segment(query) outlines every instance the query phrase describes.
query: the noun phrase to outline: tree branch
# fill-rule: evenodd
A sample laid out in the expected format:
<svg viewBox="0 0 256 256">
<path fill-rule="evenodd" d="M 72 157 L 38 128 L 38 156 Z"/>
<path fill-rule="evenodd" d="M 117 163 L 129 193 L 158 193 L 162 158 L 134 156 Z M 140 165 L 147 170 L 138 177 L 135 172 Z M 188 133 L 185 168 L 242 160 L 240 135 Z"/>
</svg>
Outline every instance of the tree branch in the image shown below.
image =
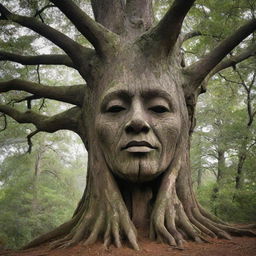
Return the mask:
<svg viewBox="0 0 256 256">
<path fill-rule="evenodd" d="M 232 56 L 228 59 L 224 60 L 217 65 L 211 72 L 210 75 L 210 77 L 222 70 L 223 70 L 230 67 L 234 67 L 239 63 L 250 57 L 255 56 L 256 56 L 256 43 L 254 43 L 254 44 L 250 46 L 245 49 L 239 54 L 235 56 Z"/>
<path fill-rule="evenodd" d="M 183 43 L 188 40 L 194 37 L 200 36 L 204 36 L 218 39 L 219 40 L 224 39 L 220 37 L 220 36 L 208 34 L 207 33 L 203 33 L 199 31 L 192 31 L 190 32 L 186 33 L 188 34 L 183 35 L 182 43 Z"/>
<path fill-rule="evenodd" d="M 200 36 L 203 34 L 199 31 L 193 31 L 189 32 L 183 36 L 182 43 L 194 37 Z"/>
<path fill-rule="evenodd" d="M 154 21 L 154 17 L 152 4 L 152 0 L 127 0 L 126 3 L 126 14 L 130 23 L 132 27 L 136 27 L 140 28 L 141 27 L 143 32 L 151 28 L 152 25 Z"/>
<path fill-rule="evenodd" d="M 26 56 L 11 53 L 3 51 L 0 51 L 0 61 L 7 61 L 5 60 L 16 62 L 25 65 L 64 65 L 70 67 L 74 67 L 74 65 L 71 59 L 66 55 L 60 55 L 56 54 L 48 55 Z"/>
<path fill-rule="evenodd" d="M 220 73 L 217 74 L 227 82 L 237 84 L 240 86 L 241 84 L 242 86 L 244 85 L 240 82 L 226 78 L 225 76 Z"/>
<path fill-rule="evenodd" d="M 65 51 L 70 58 L 79 65 L 82 65 L 84 58 L 84 54 L 89 54 L 93 51 L 88 48 L 82 46 L 64 34 L 41 22 L 36 19 L 37 18 L 23 16 L 12 13 L 1 4 L 0 3 L 0 8 L 1 18 L 3 19 L 12 21 L 30 29 L 34 31 L 48 39 Z"/>
<path fill-rule="evenodd" d="M 0 117 L 0 118 L 3 117 L 4 119 L 4 124 L 3 128 L 0 129 L 0 133 L 1 132 L 5 130 L 6 130 L 8 123 L 7 124 L 7 119 L 5 114 L 2 114 Z"/>
<path fill-rule="evenodd" d="M 55 7 L 55 5 L 47 4 L 49 5 L 47 5 L 40 9 L 36 11 L 35 15 L 33 16 L 35 17 L 39 16 L 47 9 Z"/>
<path fill-rule="evenodd" d="M 151 49 L 159 54 L 160 49 L 166 56 L 170 53 L 174 46 L 177 40 L 180 33 L 183 21 L 186 15 L 192 6 L 195 0 L 175 0 L 173 4 L 165 15 L 158 24 L 158 25 L 153 28 L 143 35 L 140 40 L 144 41 L 144 44 L 148 45 Z"/>
<path fill-rule="evenodd" d="M 62 86 L 47 86 L 40 84 L 22 80 L 18 79 L 8 81 L 4 82 L 0 82 L 0 93 L 5 92 L 7 92 L 13 90 L 24 91 L 32 94 L 38 97 L 42 97 L 60 101 L 72 104 L 79 106 L 82 106 L 85 92 L 85 85 Z"/>
<path fill-rule="evenodd" d="M 26 101 L 27 103 L 27 108 L 30 109 L 32 108 L 32 106 L 31 102 L 34 100 L 40 99 L 43 97 L 33 95 L 32 96 L 28 96 L 24 98 L 16 100 L 11 100 L 11 103 L 20 103 Z"/>
<path fill-rule="evenodd" d="M 193 91 L 198 88 L 203 80 L 224 57 L 230 52 L 243 40 L 248 36 L 254 31 L 256 30 L 256 21 L 255 19 L 248 22 L 237 30 L 227 38 L 225 39 L 215 48 L 208 54 L 199 61 L 184 69 L 184 72 L 188 74 L 190 82 L 190 86 Z"/>
<path fill-rule="evenodd" d="M 71 0 L 49 0 L 53 3 L 68 17 L 82 35 L 89 40 L 89 41 L 94 47 L 96 51 L 99 55 L 104 56 L 110 51 L 112 54 L 113 50 L 114 43 L 117 39 L 117 35 L 108 30 L 98 23 L 92 19 L 84 12 Z"/>
<path fill-rule="evenodd" d="M 125 1 L 123 0 L 91 0 L 91 3 L 94 15 L 96 21 L 108 29 L 119 35 L 123 33 L 124 27 L 124 20 L 125 14 L 124 16 Z"/>
<path fill-rule="evenodd" d="M 48 116 L 39 114 L 30 110 L 23 113 L 17 110 L 12 107 L 5 105 L 0 105 L 0 112 L 1 112 L 9 116 L 15 120 L 19 123 L 30 123 L 35 125 L 38 131 L 43 131 L 51 133 L 64 129 L 65 130 L 70 130 L 76 132 L 78 132 L 78 125 L 81 113 L 81 109 L 79 107 L 75 107 L 56 115 L 50 117 Z"/>
<path fill-rule="evenodd" d="M 31 133 L 27 136 L 28 150 L 28 151 L 26 152 L 31 153 L 33 144 L 31 139 L 32 139 L 33 136 L 40 132 L 41 131 L 37 130 Z"/>
</svg>

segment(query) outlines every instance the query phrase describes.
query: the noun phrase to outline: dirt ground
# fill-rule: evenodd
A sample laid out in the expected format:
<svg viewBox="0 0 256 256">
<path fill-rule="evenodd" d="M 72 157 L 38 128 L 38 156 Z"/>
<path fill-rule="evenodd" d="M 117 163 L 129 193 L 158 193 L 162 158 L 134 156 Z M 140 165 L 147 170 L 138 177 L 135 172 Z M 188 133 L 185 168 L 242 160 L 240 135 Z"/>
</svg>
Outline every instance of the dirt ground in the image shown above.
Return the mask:
<svg viewBox="0 0 256 256">
<path fill-rule="evenodd" d="M 125 247 L 119 249 L 112 246 L 107 250 L 99 243 L 94 245 L 85 247 L 81 245 L 66 249 L 57 249 L 49 251 L 47 247 L 41 247 L 24 251 L 17 252 L 9 251 L 0 251 L 0 256 L 168 256 L 237 256 L 256 256 L 256 237 L 234 237 L 231 241 L 227 240 L 213 239 L 209 239 L 210 243 L 199 243 L 189 242 L 185 244 L 185 249 L 183 250 L 175 249 L 167 245 L 147 240 L 143 240 L 139 241 L 140 247 L 140 251 L 135 251 L 129 248 Z"/>
</svg>

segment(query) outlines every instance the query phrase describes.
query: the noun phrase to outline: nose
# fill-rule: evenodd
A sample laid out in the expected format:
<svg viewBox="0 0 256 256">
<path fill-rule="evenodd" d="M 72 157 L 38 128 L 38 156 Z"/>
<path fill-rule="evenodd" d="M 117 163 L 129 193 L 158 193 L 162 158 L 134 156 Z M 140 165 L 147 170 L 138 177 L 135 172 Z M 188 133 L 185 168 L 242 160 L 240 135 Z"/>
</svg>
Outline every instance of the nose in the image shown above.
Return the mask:
<svg viewBox="0 0 256 256">
<path fill-rule="evenodd" d="M 136 133 L 134 134 L 142 133 L 146 133 L 150 130 L 150 126 L 149 125 L 146 121 L 139 119 L 134 119 L 132 120 L 126 124 L 126 125 L 125 129 L 126 133 Z"/>
<path fill-rule="evenodd" d="M 139 109 L 135 110 L 131 118 L 127 123 L 125 127 L 125 129 L 126 133 L 130 134 L 132 133 L 136 134 L 141 133 L 148 133 L 150 129 L 150 125 L 147 122 L 142 110 L 137 110 Z"/>
</svg>

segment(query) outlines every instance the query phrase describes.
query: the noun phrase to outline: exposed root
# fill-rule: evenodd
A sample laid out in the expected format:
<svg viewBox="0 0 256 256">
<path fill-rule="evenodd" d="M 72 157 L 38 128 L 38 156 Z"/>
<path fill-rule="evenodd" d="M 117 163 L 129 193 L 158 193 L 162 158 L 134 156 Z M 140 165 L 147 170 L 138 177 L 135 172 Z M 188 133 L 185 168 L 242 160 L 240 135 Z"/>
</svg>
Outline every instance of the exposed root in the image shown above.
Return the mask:
<svg viewBox="0 0 256 256">
<path fill-rule="evenodd" d="M 182 235 L 176 227 L 176 209 L 173 207 L 178 203 L 180 203 L 177 198 L 175 188 L 175 183 L 180 166 L 180 160 L 178 160 L 171 169 L 170 172 L 166 174 L 164 182 L 162 182 L 166 185 L 161 188 L 159 193 L 151 216 L 150 233 L 150 239 L 156 239 L 162 242 L 165 242 L 172 246 L 183 248 L 183 243 L 184 239 Z"/>
<path fill-rule="evenodd" d="M 76 221 L 76 217 L 74 217 L 74 218 L 51 231 L 36 238 L 26 245 L 22 247 L 22 250 L 29 249 L 48 242 L 58 237 L 66 235 L 70 230 Z"/>
<path fill-rule="evenodd" d="M 225 225 L 227 224 L 225 222 L 221 220 L 217 217 L 208 212 L 197 202 L 197 205 L 200 212 L 204 217 L 214 222 L 215 223 L 217 223 Z"/>
<path fill-rule="evenodd" d="M 182 248 L 185 240 L 191 239 L 197 242 L 210 242 L 207 237 L 216 238 L 224 238 L 230 240 L 231 238 L 230 234 L 237 235 L 256 235 L 254 231 L 246 229 L 233 227 L 226 224 L 205 211 L 197 202 L 193 196 L 191 196 L 192 200 L 188 200 L 185 198 L 182 202 L 178 197 L 176 191 L 176 179 L 180 164 L 177 162 L 166 175 L 163 179 L 156 202 L 151 215 L 150 232 L 150 238 L 159 241 L 167 243 L 173 247 Z"/>
<path fill-rule="evenodd" d="M 83 196 L 83 200 L 79 204 L 77 209 L 71 221 L 68 222 L 51 232 L 34 240 L 26 248 L 38 245 L 47 242 L 56 240 L 50 244 L 51 248 L 66 248 L 81 242 L 85 245 L 93 244 L 98 240 L 103 240 L 106 250 L 112 243 L 119 249 L 122 245 L 122 240 L 126 239 L 135 250 L 139 250 L 137 239 L 137 233 L 134 225 L 131 220 L 126 206 L 116 184 L 110 175 L 105 177 L 104 190 L 99 190 L 94 186 L 93 194 L 88 197 Z M 150 239 L 169 244 L 172 248 L 179 249 L 183 249 L 185 241 L 190 239 L 199 243 L 204 242 L 210 243 L 209 237 L 231 239 L 230 234 L 235 235 L 239 235 L 256 236 L 255 231 L 246 228 L 254 228 L 254 226 L 245 227 L 233 227 L 221 221 L 205 211 L 197 202 L 191 189 L 192 195 L 179 198 L 176 189 L 176 179 L 181 167 L 179 158 L 163 176 L 161 182 L 154 204 L 151 214 L 149 235 Z"/>
<path fill-rule="evenodd" d="M 245 228 L 238 228 L 228 225 L 216 224 L 220 229 L 224 230 L 229 233 L 235 236 L 256 236 L 256 232 L 252 230 Z"/>
<path fill-rule="evenodd" d="M 255 236 L 256 234 L 253 230 L 242 228 L 238 228 L 227 225 L 222 224 L 219 222 L 217 223 L 208 218 L 201 214 L 200 208 L 194 207 L 190 207 L 190 211 L 185 212 L 183 205 L 177 197 L 175 187 L 171 192 L 168 197 L 162 198 L 161 202 L 157 204 L 152 213 L 151 219 L 150 232 L 150 237 L 151 239 L 167 243 L 171 246 L 176 247 L 182 249 L 184 244 L 185 240 L 191 239 L 197 242 L 206 242 L 211 243 L 206 237 L 218 238 L 222 238 L 230 240 L 232 239 L 230 234 L 235 235 L 240 235 Z"/>
<path fill-rule="evenodd" d="M 84 245 L 89 245 L 95 243 L 101 231 L 102 225 L 103 225 L 104 217 L 102 213 L 100 213 L 100 214 L 96 220 L 94 226 L 93 230 L 92 231 L 87 239 L 84 243 Z"/>
<path fill-rule="evenodd" d="M 177 225 L 183 232 L 183 237 L 184 239 L 189 238 L 196 242 L 201 243 L 202 241 L 200 237 L 200 232 L 197 232 L 195 228 L 193 227 L 184 211 L 183 207 L 181 204 L 181 203 L 176 205 L 176 214 L 177 212 L 176 221 Z"/>
<path fill-rule="evenodd" d="M 117 192 L 111 194 L 105 193 L 105 200 L 94 200 L 90 201 L 89 206 L 77 223 L 70 231 L 67 235 L 52 243 L 50 248 L 62 248 L 69 247 L 83 241 L 83 245 L 86 246 L 94 243 L 98 240 L 103 239 L 105 248 L 107 248 L 112 242 L 118 248 L 122 246 L 121 242 L 121 238 L 126 238 L 135 250 L 139 250 L 139 247 L 137 243 L 136 230 L 131 220 L 130 219 L 129 214 L 124 203 Z"/>
<path fill-rule="evenodd" d="M 109 249 L 108 248 L 111 243 L 111 227 L 109 222 L 107 225 L 107 226 L 104 236 L 104 245 L 105 249 Z"/>
<path fill-rule="evenodd" d="M 112 220 L 112 233 L 114 241 L 115 244 L 117 248 L 123 247 L 122 246 L 120 239 L 119 228 L 119 223 L 116 221 Z"/>
<path fill-rule="evenodd" d="M 231 236 L 223 230 L 219 229 L 216 224 L 211 221 L 212 220 L 207 219 L 201 215 L 198 208 L 193 208 L 193 213 L 194 215 L 197 219 L 199 221 L 209 229 L 213 232 L 215 233 L 218 238 L 224 238 L 230 240 L 231 240 Z"/>
</svg>

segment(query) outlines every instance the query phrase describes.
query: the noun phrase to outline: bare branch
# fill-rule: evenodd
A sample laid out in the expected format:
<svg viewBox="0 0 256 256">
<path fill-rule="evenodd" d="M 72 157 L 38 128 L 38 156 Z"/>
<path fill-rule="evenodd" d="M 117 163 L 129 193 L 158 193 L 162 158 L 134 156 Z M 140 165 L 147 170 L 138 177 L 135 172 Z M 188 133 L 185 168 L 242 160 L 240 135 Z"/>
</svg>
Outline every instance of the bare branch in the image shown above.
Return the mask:
<svg viewBox="0 0 256 256">
<path fill-rule="evenodd" d="M 247 95 L 247 99 L 246 102 L 247 108 L 248 120 L 247 127 L 250 127 L 252 124 L 254 120 L 254 116 L 252 102 L 251 85 L 254 83 L 255 77 L 255 71 L 252 79 L 253 83 L 252 83 L 248 86 L 242 75 L 239 70 L 235 70 L 238 76 L 241 81 L 241 83 Z"/>
<path fill-rule="evenodd" d="M 220 37 L 221 36 L 209 34 L 200 32 L 201 31 L 192 31 L 190 32 L 186 33 L 188 34 L 183 35 L 182 43 L 183 43 L 188 40 L 195 37 L 200 36 L 204 36 L 208 37 L 215 38 L 218 40 L 224 39 Z"/>
<path fill-rule="evenodd" d="M 218 75 L 222 78 L 227 82 L 235 84 L 242 85 L 243 87 L 243 83 L 239 82 L 235 80 L 232 80 L 225 77 L 227 76 L 222 75 L 219 71 Z"/>
<path fill-rule="evenodd" d="M 32 106 L 31 105 L 32 100 L 35 100 L 43 98 L 39 96 L 31 95 L 33 96 L 28 96 L 24 98 L 16 100 L 12 100 L 11 103 L 20 103 L 26 101 L 27 103 L 27 108 L 30 109 L 31 109 Z"/>
<path fill-rule="evenodd" d="M 247 150 L 249 151 L 252 147 L 256 145 L 256 140 L 250 145 L 249 145 Z"/>
<path fill-rule="evenodd" d="M 3 128 L 0 129 L 0 132 L 4 131 L 5 130 L 6 130 L 8 123 L 7 122 L 7 118 L 5 114 L 3 114 L 0 116 L 4 118 L 4 124 Z"/>
<path fill-rule="evenodd" d="M 56 171 L 52 170 L 44 169 L 46 170 L 42 170 L 42 173 L 48 173 L 52 175 L 56 178 L 60 180 L 61 180 Z"/>
<path fill-rule="evenodd" d="M 71 0 L 51 0 L 51 2 L 55 4 L 71 21 L 82 35 L 89 40 L 89 41 L 94 47 L 96 51 L 99 55 L 104 56 L 110 51 L 112 54 L 113 50 L 114 43 L 117 39 L 117 35 L 108 30 L 98 23 L 92 19 L 84 12 Z"/>
<path fill-rule="evenodd" d="M 66 55 L 60 55 L 56 54 L 48 55 L 26 56 L 11 53 L 3 51 L 0 51 L 0 61 L 7 61 L 5 60 L 16 62 L 25 65 L 64 65 L 70 67 L 74 67 L 72 60 Z"/>
<path fill-rule="evenodd" d="M 37 65 L 36 72 L 37 70 L 38 83 L 41 84 L 40 70 L 40 65 Z"/>
<path fill-rule="evenodd" d="M 194 37 L 200 36 L 203 34 L 199 31 L 192 31 L 188 33 L 183 36 L 182 43 Z"/>
<path fill-rule="evenodd" d="M 72 104 L 79 106 L 82 106 L 85 92 L 85 85 L 60 86 L 56 87 L 57 86 L 48 86 L 40 84 L 22 80 L 18 79 L 8 81 L 4 82 L 0 82 L 0 93 L 3 92 L 7 92 L 12 90 L 16 90 L 23 91 L 33 94 L 34 96 L 47 98 L 64 102 Z"/>
<path fill-rule="evenodd" d="M 234 67 L 239 63 L 243 61 L 248 58 L 256 55 L 256 43 L 254 43 L 254 44 L 250 46 L 245 49 L 239 54 L 235 56 L 232 56 L 228 59 L 224 60 L 221 62 L 211 71 L 210 76 L 210 77 L 222 70 L 223 70 L 230 67 Z"/>
<path fill-rule="evenodd" d="M 49 4 L 45 6 L 39 10 L 37 10 L 34 16 L 35 17 L 40 16 L 46 9 L 53 8 L 56 6 L 54 5 Z"/>
<path fill-rule="evenodd" d="M 165 15 L 159 23 L 147 33 L 142 36 L 140 40 L 146 46 L 148 45 L 149 48 L 151 48 L 151 51 L 157 52 L 158 55 L 161 50 L 164 55 L 169 54 L 173 48 L 177 40 L 180 33 L 183 21 L 186 15 L 192 6 L 195 0 L 175 0 L 173 4 Z"/>
<path fill-rule="evenodd" d="M 253 32 L 256 28 L 256 21 L 255 19 L 248 22 L 237 30 L 227 38 L 223 41 L 207 55 L 197 62 L 183 70 L 188 75 L 190 82 L 190 88 L 193 90 L 200 86 L 201 83 L 205 78 L 222 59 L 230 52 L 242 41 Z"/>
<path fill-rule="evenodd" d="M 124 16 L 125 1 L 121 0 L 118 1 L 114 0 L 91 0 L 91 3 L 94 14 L 95 20 L 102 25 L 113 32 L 120 35 L 124 32 L 124 20 L 125 14 Z"/>
<path fill-rule="evenodd" d="M 70 58 L 79 65 L 81 65 L 84 61 L 84 53 L 87 54 L 91 53 L 92 50 L 82 46 L 64 34 L 41 22 L 36 19 L 37 18 L 23 16 L 12 13 L 1 4 L 0 5 L 0 11 L 2 19 L 9 20 L 19 24 L 25 27 L 29 28 L 34 31 L 48 39 L 65 51 Z"/>
<path fill-rule="evenodd" d="M 81 109 L 79 107 L 75 107 L 56 115 L 50 117 L 48 116 L 39 114 L 30 110 L 27 111 L 23 113 L 17 110 L 12 107 L 5 105 L 0 105 L 0 112 L 1 112 L 11 117 L 19 123 L 30 123 L 35 125 L 38 131 L 43 131 L 51 133 L 64 129 L 65 130 L 70 130 L 76 132 L 78 132 L 78 124 L 80 117 L 81 113 Z"/>
<path fill-rule="evenodd" d="M 28 135 L 27 137 L 28 147 L 29 145 L 28 150 L 28 151 L 26 152 L 31 153 L 32 148 L 33 144 L 32 145 L 32 140 L 31 140 L 33 136 L 40 132 L 41 131 L 37 130 L 33 132 Z"/>
</svg>

